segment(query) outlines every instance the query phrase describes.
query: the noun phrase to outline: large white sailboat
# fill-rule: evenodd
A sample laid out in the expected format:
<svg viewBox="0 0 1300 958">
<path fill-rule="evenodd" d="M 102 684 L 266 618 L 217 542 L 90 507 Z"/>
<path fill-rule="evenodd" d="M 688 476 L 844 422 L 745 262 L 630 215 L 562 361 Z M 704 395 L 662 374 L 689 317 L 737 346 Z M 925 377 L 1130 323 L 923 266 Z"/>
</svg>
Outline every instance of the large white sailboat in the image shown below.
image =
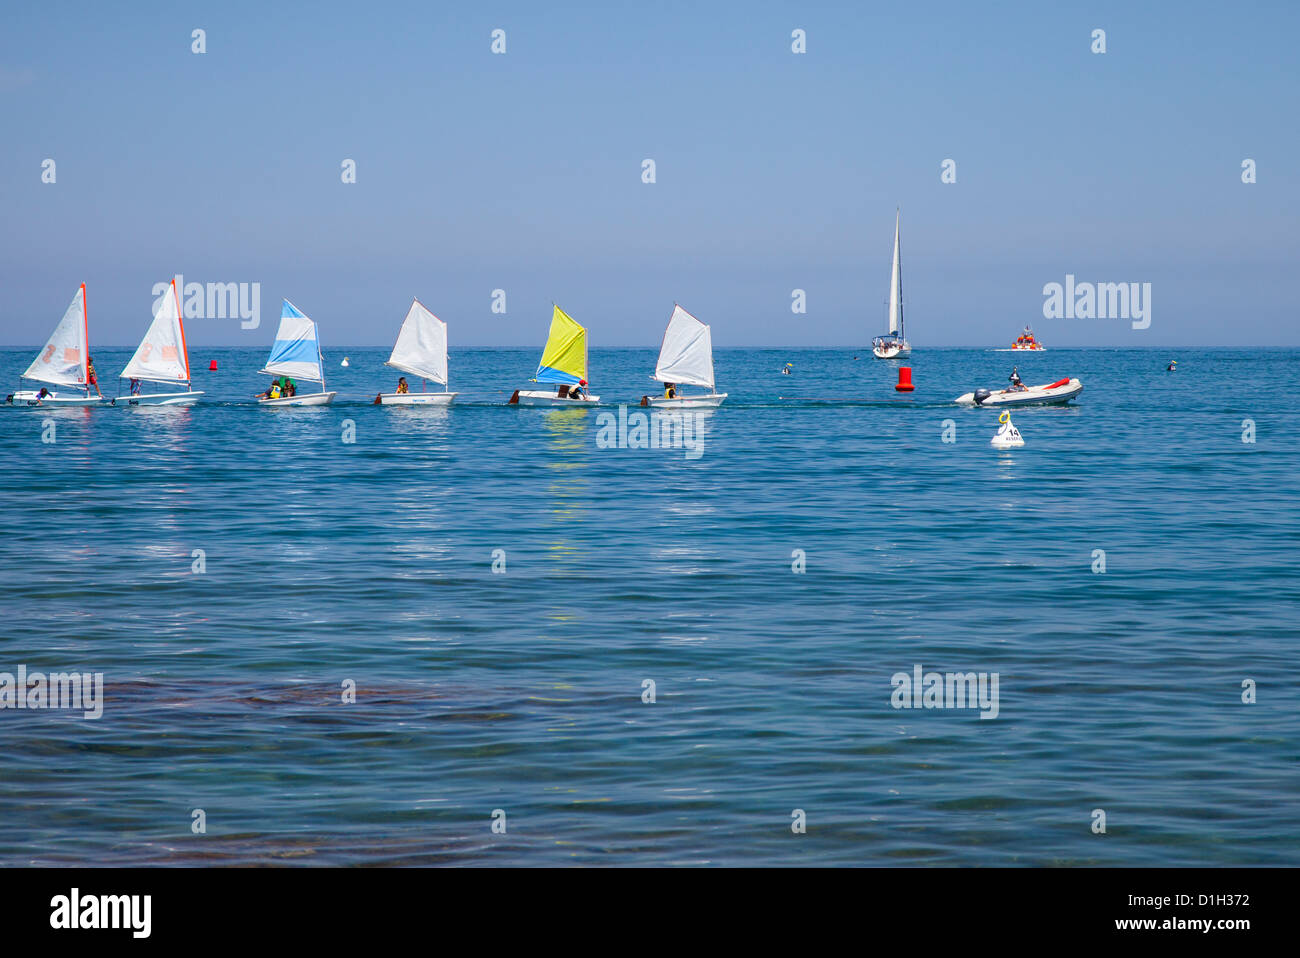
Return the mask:
<svg viewBox="0 0 1300 958">
<path fill-rule="evenodd" d="M 665 331 L 657 364 L 652 378 L 665 384 L 665 396 L 643 398 L 642 405 L 674 409 L 713 408 L 721 405 L 727 395 L 716 393 L 710 327 L 676 304 Z M 697 386 L 710 390 L 706 395 L 680 395 L 677 388 L 683 385 Z"/>
<path fill-rule="evenodd" d="M 135 353 L 118 378 L 131 380 L 128 396 L 119 395 L 113 402 L 129 405 L 188 405 L 197 402 L 203 393 L 192 389 L 191 376 L 181 310 L 175 279 L 173 279 L 156 315 Z M 186 387 L 186 391 L 139 392 L 141 382 L 178 384 Z"/>
<path fill-rule="evenodd" d="M 587 388 L 588 353 L 587 346 L 587 330 L 555 305 L 548 338 L 537 370 L 532 381 L 539 383 L 556 384 L 555 390 L 516 390 L 507 404 L 558 407 L 598 404 L 599 397 L 590 394 Z"/>
<path fill-rule="evenodd" d="M 320 348 L 316 324 L 287 300 L 283 300 L 281 320 L 270 355 L 261 373 L 293 380 L 296 391 L 296 380 L 319 383 L 321 388 L 320 393 L 259 398 L 259 405 L 270 407 L 324 405 L 331 402 L 336 393 L 326 392 L 323 371 L 323 359 Z"/>
<path fill-rule="evenodd" d="M 448 391 L 448 343 L 447 324 L 438 318 L 415 298 L 403 323 L 393 350 L 385 364 L 426 381 L 431 380 L 444 386 L 444 392 L 411 392 L 381 393 L 378 398 L 379 404 L 413 406 L 449 406 L 457 394 Z"/>
<path fill-rule="evenodd" d="M 899 228 L 900 212 L 896 210 L 896 222 L 889 296 L 888 333 L 873 340 L 873 354 L 876 358 L 887 359 L 906 357 L 910 354 L 910 346 L 905 336 L 903 312 L 900 233 Z"/>
<path fill-rule="evenodd" d="M 102 396 L 90 396 L 89 376 L 88 327 L 85 283 L 83 283 L 44 347 L 19 380 L 30 380 L 64 388 L 51 390 L 47 387 L 28 390 L 19 389 L 7 399 L 10 403 L 33 406 L 78 406 L 93 405 L 103 402 Z"/>
</svg>

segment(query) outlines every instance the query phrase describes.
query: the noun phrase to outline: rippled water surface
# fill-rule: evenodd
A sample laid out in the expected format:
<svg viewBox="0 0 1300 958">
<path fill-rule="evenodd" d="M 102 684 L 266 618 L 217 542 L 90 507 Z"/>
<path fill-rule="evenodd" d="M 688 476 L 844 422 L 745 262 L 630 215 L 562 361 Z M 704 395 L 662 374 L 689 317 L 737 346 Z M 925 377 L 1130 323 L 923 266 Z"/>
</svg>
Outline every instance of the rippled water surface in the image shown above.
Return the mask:
<svg viewBox="0 0 1300 958">
<path fill-rule="evenodd" d="M 448 411 L 402 411 L 368 403 L 396 379 L 383 350 L 330 351 L 330 408 L 268 411 L 250 404 L 264 350 L 207 350 L 192 357 L 207 402 L 191 409 L 0 410 L 0 671 L 102 671 L 105 711 L 97 722 L 70 711 L 0 710 L 0 863 L 278 863 L 1187 865 L 1300 864 L 1300 719 L 1297 656 L 1300 459 L 1296 351 L 1180 351 L 1178 373 L 1163 371 L 1170 355 L 1144 350 L 1051 350 L 1039 355 L 917 349 L 914 394 L 895 394 L 896 365 L 850 351 L 719 350 L 718 385 L 732 396 L 706 423 L 703 451 L 599 449 L 596 411 L 539 411 L 500 406 L 536 365 L 534 350 L 459 350 L 451 356 L 457 403 Z M 997 412 L 952 406 L 956 394 L 1004 382 L 1014 361 L 1033 384 L 1078 375 L 1086 387 L 1076 406 L 1015 411 L 1026 447 L 1001 454 L 989 446 Z M 999 673 L 999 711 L 892 708 L 891 675 L 923 670 Z M 592 350 L 592 387 L 607 403 L 634 402 L 652 388 L 653 350 Z M 11 392 L 32 351 L 0 351 L 0 373 Z M 126 363 L 127 349 L 95 354 L 104 378 Z M 791 833 L 793 810 L 807 813 L 807 834 Z M 1106 835 L 1093 834 L 1094 808 L 1106 811 Z M 192 833 L 193 810 L 204 809 L 207 834 Z M 1258 702 L 1243 705 L 1243 681 L 1256 682 Z M 493 810 L 505 812 L 506 834 L 491 832 Z"/>
</svg>

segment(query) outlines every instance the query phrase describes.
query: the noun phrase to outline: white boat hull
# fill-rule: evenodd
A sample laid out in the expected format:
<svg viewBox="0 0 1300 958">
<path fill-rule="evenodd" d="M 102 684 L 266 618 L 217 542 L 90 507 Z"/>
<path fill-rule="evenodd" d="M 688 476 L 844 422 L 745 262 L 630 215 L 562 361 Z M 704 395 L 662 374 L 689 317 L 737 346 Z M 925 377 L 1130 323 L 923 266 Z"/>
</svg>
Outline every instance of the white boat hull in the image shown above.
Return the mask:
<svg viewBox="0 0 1300 958">
<path fill-rule="evenodd" d="M 56 392 L 49 392 L 43 399 L 38 396 L 39 390 L 20 390 L 13 394 L 10 401 L 13 405 L 40 406 L 46 407 L 69 406 L 85 406 L 98 405 L 106 401 L 102 397 L 76 393 L 60 395 Z"/>
<path fill-rule="evenodd" d="M 523 406 L 558 407 L 579 407 L 599 404 L 599 396 L 588 396 L 576 399 L 570 397 L 560 398 L 552 390 L 518 390 L 509 403 Z"/>
<path fill-rule="evenodd" d="M 647 405 L 655 408 L 668 409 L 686 409 L 715 408 L 721 405 L 726 398 L 728 394 L 714 394 L 695 396 L 682 396 L 672 399 L 661 397 L 648 399 Z"/>
<path fill-rule="evenodd" d="M 1046 385 L 1031 387 L 1021 391 L 997 390 L 978 403 L 973 392 L 957 397 L 954 401 L 959 404 L 987 407 L 998 407 L 1040 404 L 1065 404 L 1077 396 L 1084 388 L 1080 380 L 1072 378 L 1062 385 L 1056 386 Z"/>
<path fill-rule="evenodd" d="M 875 357 L 881 359 L 886 359 L 901 358 L 909 356 L 911 351 L 909 343 L 901 346 L 874 346 L 872 352 Z"/>
<path fill-rule="evenodd" d="M 294 407 L 327 405 L 332 401 L 337 392 L 313 393 L 275 399 L 259 399 L 257 405 L 267 407 Z"/>
<path fill-rule="evenodd" d="M 450 405 L 458 394 L 454 393 L 420 392 L 422 393 L 386 394 L 380 394 L 380 404 L 396 406 L 434 406 L 441 407 Z"/>
<path fill-rule="evenodd" d="M 113 405 L 134 406 L 181 406 L 194 404 L 205 394 L 201 391 L 188 391 L 167 393 L 118 396 L 112 403 Z"/>
</svg>

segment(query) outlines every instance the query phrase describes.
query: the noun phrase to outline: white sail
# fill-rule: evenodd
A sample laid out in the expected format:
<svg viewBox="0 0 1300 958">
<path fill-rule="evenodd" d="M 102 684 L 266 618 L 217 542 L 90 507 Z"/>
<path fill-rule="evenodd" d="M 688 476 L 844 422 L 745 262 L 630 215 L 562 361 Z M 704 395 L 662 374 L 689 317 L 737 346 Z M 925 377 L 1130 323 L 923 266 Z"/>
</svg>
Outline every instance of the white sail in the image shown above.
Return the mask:
<svg viewBox="0 0 1300 958">
<path fill-rule="evenodd" d="M 85 284 L 82 284 L 55 330 L 40 353 L 24 374 L 22 378 L 59 385 L 68 385 L 86 388 L 87 380 L 88 338 Z"/>
<path fill-rule="evenodd" d="M 448 383 L 447 325 L 433 314 L 417 300 L 413 301 L 400 330 L 392 353 L 386 364 L 407 373 L 445 385 Z"/>
<path fill-rule="evenodd" d="M 899 214 L 896 212 L 896 226 L 889 296 L 889 333 L 903 339 L 902 289 L 899 226 Z"/>
<path fill-rule="evenodd" d="M 288 301 L 284 299 L 281 320 L 270 355 L 262 373 L 277 376 L 286 375 L 292 378 L 324 383 L 318 337 L 315 323 Z"/>
<path fill-rule="evenodd" d="M 679 306 L 675 307 L 665 332 L 658 361 L 653 378 L 666 383 L 695 385 L 711 389 L 715 387 L 710 327 L 702 323 Z"/>
<path fill-rule="evenodd" d="M 190 373 L 178 294 L 174 278 L 153 321 L 132 358 L 120 374 L 120 378 L 130 378 L 161 382 L 190 383 Z"/>
</svg>

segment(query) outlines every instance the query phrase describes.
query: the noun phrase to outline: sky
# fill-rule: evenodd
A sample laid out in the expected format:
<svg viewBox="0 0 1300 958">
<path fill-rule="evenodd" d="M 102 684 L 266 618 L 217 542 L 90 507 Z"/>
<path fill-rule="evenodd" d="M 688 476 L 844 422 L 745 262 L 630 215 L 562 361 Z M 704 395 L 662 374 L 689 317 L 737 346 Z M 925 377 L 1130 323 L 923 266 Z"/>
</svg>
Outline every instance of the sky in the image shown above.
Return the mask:
<svg viewBox="0 0 1300 958">
<path fill-rule="evenodd" d="M 317 320 L 325 346 L 390 344 L 413 296 L 449 323 L 452 346 L 542 346 L 554 301 L 589 329 L 591 346 L 656 346 L 676 301 L 713 327 L 714 346 L 861 346 L 884 330 L 895 213 L 901 207 L 905 318 L 914 347 L 1007 345 L 1026 323 L 1050 346 L 1300 345 L 1295 288 L 1300 271 L 1299 4 L 1147 3 L 504 3 L 325 3 L 8 4 L 0 39 L 0 347 L 41 345 L 82 281 L 87 284 L 91 345 L 134 346 L 150 322 L 156 282 L 259 284 L 258 325 L 204 314 L 186 320 L 190 345 L 270 346 L 283 297 Z M 1045 284 L 1075 282 L 1152 284 L 1149 327 L 1121 318 L 1045 318 Z M 806 53 L 793 53 L 793 30 L 805 31 Z M 806 313 L 792 312 L 793 290 L 804 290 Z M 493 30 L 504 30 L 505 53 L 492 53 Z M 1242 183 L 1244 160 L 1254 160 L 1256 183 Z M 206 52 L 193 53 L 193 30 L 203 29 Z M 505 290 L 505 312 L 493 312 L 493 290 Z M 355 182 L 343 183 L 343 161 L 355 161 Z M 955 163 L 956 182 L 942 182 L 944 160 Z M 654 183 L 643 182 L 643 160 L 654 160 Z"/>
</svg>

